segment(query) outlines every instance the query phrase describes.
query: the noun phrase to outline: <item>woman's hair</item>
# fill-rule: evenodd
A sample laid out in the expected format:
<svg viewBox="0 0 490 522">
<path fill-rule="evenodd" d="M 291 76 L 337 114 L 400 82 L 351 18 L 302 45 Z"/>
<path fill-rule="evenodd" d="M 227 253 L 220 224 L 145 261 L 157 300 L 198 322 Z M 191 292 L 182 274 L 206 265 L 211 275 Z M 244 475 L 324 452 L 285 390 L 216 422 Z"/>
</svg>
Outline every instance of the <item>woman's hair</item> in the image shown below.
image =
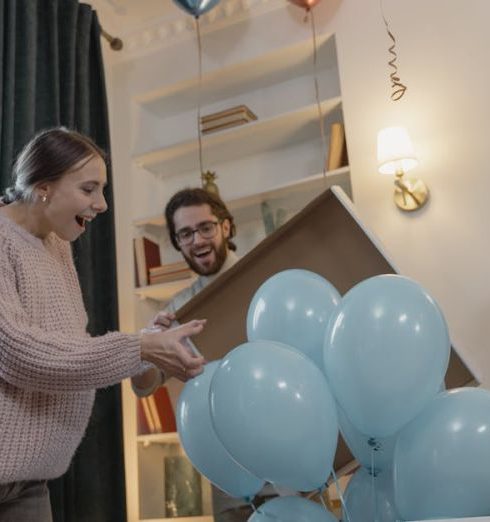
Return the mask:
<svg viewBox="0 0 490 522">
<path fill-rule="evenodd" d="M 201 188 L 186 188 L 174 194 L 165 207 L 165 216 L 170 239 L 175 249 L 180 250 L 180 247 L 177 242 L 175 234 L 176 233 L 174 219 L 175 212 L 181 207 L 198 206 L 206 204 L 210 206 L 212 214 L 221 222 L 227 219 L 230 224 L 230 234 L 227 241 L 229 250 L 236 251 L 236 245 L 230 240 L 234 237 L 236 230 L 233 217 L 222 200 L 218 196 L 207 191 Z"/>
<path fill-rule="evenodd" d="M 71 171 L 77 170 L 92 158 L 97 155 L 106 161 L 106 154 L 89 138 L 75 131 L 62 127 L 58 127 L 41 131 L 25 145 L 15 161 L 12 173 L 13 185 L 6 189 L 3 203 L 10 203 L 18 200 L 27 201 L 33 201 L 34 189 L 41 184 L 47 182 L 55 182 Z M 77 165 L 84 160 L 87 161 L 81 165 Z"/>
</svg>

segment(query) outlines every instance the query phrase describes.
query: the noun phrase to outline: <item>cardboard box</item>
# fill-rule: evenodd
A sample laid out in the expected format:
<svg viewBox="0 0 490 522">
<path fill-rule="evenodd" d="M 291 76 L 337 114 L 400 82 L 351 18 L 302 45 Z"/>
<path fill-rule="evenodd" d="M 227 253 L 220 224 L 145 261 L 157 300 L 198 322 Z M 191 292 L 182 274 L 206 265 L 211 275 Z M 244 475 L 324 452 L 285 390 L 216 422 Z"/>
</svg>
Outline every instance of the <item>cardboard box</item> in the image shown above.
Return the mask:
<svg viewBox="0 0 490 522">
<path fill-rule="evenodd" d="M 209 360 L 220 359 L 230 350 L 246 341 L 246 317 L 249 304 L 255 292 L 264 281 L 279 271 L 292 268 L 302 268 L 318 273 L 331 282 L 342 295 L 355 285 L 365 279 L 376 275 L 396 272 L 374 237 L 363 227 L 348 199 L 340 189 L 334 188 L 322 193 L 295 216 L 265 239 L 227 271 L 197 295 L 177 312 L 177 318 L 181 323 L 195 318 L 208 318 L 208 323 L 203 333 L 193 339 L 200 352 Z M 447 388 L 464 386 L 475 379 L 453 347 L 446 379 Z M 344 442 L 340 439 L 334 464 L 336 471 L 352 462 L 353 458 Z"/>
</svg>

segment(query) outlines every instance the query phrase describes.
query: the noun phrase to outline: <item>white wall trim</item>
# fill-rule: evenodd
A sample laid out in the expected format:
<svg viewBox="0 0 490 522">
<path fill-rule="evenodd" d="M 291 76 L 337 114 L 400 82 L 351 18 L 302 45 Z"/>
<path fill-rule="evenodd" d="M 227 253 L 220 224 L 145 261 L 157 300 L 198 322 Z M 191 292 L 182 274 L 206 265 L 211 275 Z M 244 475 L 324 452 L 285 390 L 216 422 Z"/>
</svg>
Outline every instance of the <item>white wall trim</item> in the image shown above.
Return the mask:
<svg viewBox="0 0 490 522">
<path fill-rule="evenodd" d="M 194 18 L 190 15 L 178 12 L 170 17 L 165 17 L 125 34 L 117 34 L 124 41 L 124 47 L 122 51 L 111 56 L 113 62 L 119 62 L 134 59 L 146 54 L 191 38 L 195 38 L 196 33 Z M 210 11 L 200 17 L 201 35 L 219 30 L 252 17 L 260 16 L 275 10 L 287 8 L 288 3 L 284 0 L 221 0 L 221 2 Z"/>
</svg>

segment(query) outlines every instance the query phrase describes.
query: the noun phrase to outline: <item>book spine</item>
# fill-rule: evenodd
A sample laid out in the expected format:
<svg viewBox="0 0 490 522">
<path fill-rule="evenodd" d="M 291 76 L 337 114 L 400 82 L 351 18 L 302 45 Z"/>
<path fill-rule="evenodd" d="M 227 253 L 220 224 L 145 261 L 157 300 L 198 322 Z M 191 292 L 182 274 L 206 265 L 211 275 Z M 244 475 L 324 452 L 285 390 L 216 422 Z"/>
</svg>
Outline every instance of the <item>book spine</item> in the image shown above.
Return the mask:
<svg viewBox="0 0 490 522">
<path fill-rule="evenodd" d="M 256 115 L 245 105 L 241 105 L 232 108 L 214 113 L 207 115 L 201 117 L 201 122 L 202 124 L 206 123 L 225 117 L 237 115 L 245 115 L 253 119 L 257 119 Z"/>
<path fill-rule="evenodd" d="M 155 433 L 156 429 L 152 414 L 151 413 L 147 397 L 144 397 L 140 399 L 143 409 L 144 413 L 149 429 L 150 433 Z"/>
<path fill-rule="evenodd" d="M 248 123 L 250 121 L 246 120 L 236 120 L 234 121 L 225 123 L 202 129 L 202 133 L 205 134 L 215 132 L 221 130 L 223 130 Z"/>
<path fill-rule="evenodd" d="M 342 160 L 344 155 L 345 143 L 345 138 L 343 126 L 341 123 L 336 122 L 331 124 L 328 155 L 327 164 L 327 170 L 334 170 L 340 168 L 342 165 Z"/>
<path fill-rule="evenodd" d="M 154 422 L 155 428 L 155 433 L 162 433 L 162 426 L 155 400 L 155 396 L 151 395 L 147 397 L 147 398 L 151 416 L 152 416 Z"/>
</svg>

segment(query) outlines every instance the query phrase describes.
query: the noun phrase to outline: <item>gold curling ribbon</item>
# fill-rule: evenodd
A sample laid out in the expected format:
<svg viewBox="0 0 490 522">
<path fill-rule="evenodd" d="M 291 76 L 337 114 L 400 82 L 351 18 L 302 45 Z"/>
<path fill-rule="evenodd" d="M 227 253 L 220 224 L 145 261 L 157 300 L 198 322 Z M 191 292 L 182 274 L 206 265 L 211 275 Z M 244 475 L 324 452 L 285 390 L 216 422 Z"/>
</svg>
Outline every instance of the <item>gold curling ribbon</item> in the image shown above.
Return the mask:
<svg viewBox="0 0 490 522">
<path fill-rule="evenodd" d="M 398 68 L 396 62 L 398 57 L 395 48 L 396 44 L 396 40 L 391 31 L 387 21 L 382 11 L 382 13 L 383 20 L 385 24 L 387 33 L 393 42 L 393 44 L 388 50 L 391 55 L 393 55 L 392 59 L 388 61 L 388 65 L 393 68 L 393 70 L 390 75 L 391 85 L 392 92 L 390 97 L 393 101 L 397 101 L 401 99 L 406 92 L 407 88 L 401 81 L 398 75 Z M 382 4 L 380 9 L 382 10 Z"/>
</svg>

